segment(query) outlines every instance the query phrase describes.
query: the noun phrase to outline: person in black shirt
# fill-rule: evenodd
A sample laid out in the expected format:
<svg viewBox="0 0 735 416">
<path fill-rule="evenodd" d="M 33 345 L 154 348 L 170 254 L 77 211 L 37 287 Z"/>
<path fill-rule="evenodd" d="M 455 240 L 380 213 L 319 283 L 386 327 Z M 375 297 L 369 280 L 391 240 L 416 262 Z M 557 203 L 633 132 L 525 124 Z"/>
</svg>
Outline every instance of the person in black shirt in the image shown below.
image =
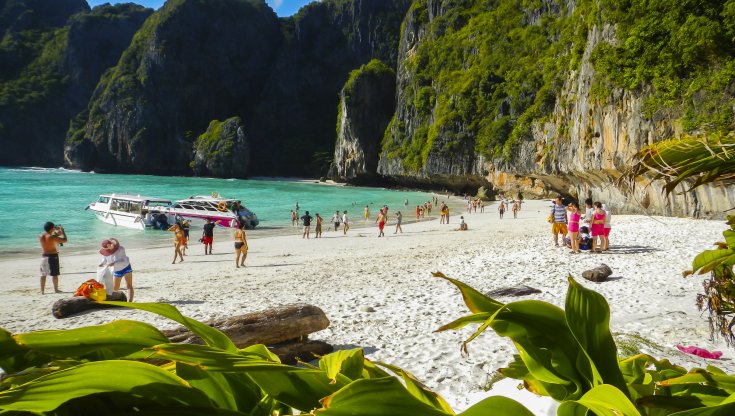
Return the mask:
<svg viewBox="0 0 735 416">
<path fill-rule="evenodd" d="M 302 238 L 306 238 L 309 239 L 310 237 L 310 224 L 313 218 L 309 215 L 309 211 L 306 211 L 304 216 L 301 217 L 302 223 L 304 227 Z"/>
<path fill-rule="evenodd" d="M 213 235 L 213 231 L 215 224 L 211 222 L 211 221 L 208 217 L 205 221 L 205 225 L 203 226 L 203 230 L 202 241 L 204 245 L 205 251 L 205 255 L 212 254 Z"/>
</svg>

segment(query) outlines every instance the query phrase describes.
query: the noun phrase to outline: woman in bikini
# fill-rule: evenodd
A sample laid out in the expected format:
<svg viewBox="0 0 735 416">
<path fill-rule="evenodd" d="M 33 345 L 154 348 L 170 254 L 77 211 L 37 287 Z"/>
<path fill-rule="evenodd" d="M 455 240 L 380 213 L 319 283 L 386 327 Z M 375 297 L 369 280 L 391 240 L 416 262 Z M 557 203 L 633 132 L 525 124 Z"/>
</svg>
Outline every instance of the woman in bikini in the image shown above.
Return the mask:
<svg viewBox="0 0 735 416">
<path fill-rule="evenodd" d="M 568 229 L 570 236 L 572 253 L 580 253 L 579 242 L 578 237 L 580 228 L 579 223 L 581 216 L 578 205 L 574 202 L 572 202 L 567 206 L 567 210 L 569 213 L 569 220 Z M 515 207 L 514 209 L 514 215 L 515 213 Z"/>
<path fill-rule="evenodd" d="M 180 262 L 184 261 L 183 257 L 182 248 L 186 243 L 186 237 L 184 232 L 180 225 L 176 223 L 167 230 L 174 233 L 174 248 L 175 246 L 174 258 L 171 264 L 175 264 L 178 256 L 180 258 Z"/>
<path fill-rule="evenodd" d="M 248 249 L 248 245 L 246 240 L 245 227 L 245 223 L 240 228 L 235 231 L 234 241 L 234 245 L 236 256 L 236 268 L 244 267 L 247 256 Z"/>
<path fill-rule="evenodd" d="M 603 246 L 604 240 L 604 234 L 605 212 L 602 208 L 602 204 L 599 202 L 595 202 L 594 205 L 595 209 L 593 213 L 591 224 L 592 244 L 592 248 L 591 253 L 594 253 L 597 247 L 599 247 L 599 253 L 602 253 Z M 598 237 L 600 241 L 598 246 Z"/>
</svg>

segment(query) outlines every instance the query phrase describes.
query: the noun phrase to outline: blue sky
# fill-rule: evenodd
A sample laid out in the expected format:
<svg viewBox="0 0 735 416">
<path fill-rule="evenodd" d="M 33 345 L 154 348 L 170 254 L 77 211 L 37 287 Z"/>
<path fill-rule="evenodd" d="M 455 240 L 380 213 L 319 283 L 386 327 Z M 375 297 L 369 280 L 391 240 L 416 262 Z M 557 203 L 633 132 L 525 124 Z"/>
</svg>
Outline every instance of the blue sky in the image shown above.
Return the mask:
<svg viewBox="0 0 735 416">
<path fill-rule="evenodd" d="M 290 16 L 297 12 L 302 6 L 316 0 L 266 0 L 267 2 L 279 16 Z M 120 1 L 114 0 L 88 0 L 89 5 L 92 7 L 105 3 L 123 3 L 132 2 L 156 9 L 160 7 L 166 1 L 162 0 L 124 0 Z"/>
</svg>

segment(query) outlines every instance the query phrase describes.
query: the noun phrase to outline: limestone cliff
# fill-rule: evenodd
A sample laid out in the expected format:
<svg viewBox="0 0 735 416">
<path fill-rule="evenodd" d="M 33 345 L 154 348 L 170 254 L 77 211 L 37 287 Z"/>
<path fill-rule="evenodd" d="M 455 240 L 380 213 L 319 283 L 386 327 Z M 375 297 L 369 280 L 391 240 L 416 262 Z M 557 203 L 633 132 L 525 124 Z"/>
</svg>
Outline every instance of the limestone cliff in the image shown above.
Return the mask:
<svg viewBox="0 0 735 416">
<path fill-rule="evenodd" d="M 250 162 L 250 148 L 242 120 L 238 117 L 233 117 L 223 121 L 212 120 L 205 133 L 199 136 L 194 146 L 194 159 L 192 169 L 197 176 L 204 176 L 244 178 L 248 175 L 248 169 Z"/>
<path fill-rule="evenodd" d="M 348 81 L 341 92 L 337 124 L 337 141 L 335 146 L 334 163 L 330 171 L 330 176 L 337 179 L 350 181 L 354 183 L 374 181 L 376 176 L 380 145 L 384 132 L 395 110 L 395 72 L 379 60 L 374 60 L 352 72 Z"/>
</svg>

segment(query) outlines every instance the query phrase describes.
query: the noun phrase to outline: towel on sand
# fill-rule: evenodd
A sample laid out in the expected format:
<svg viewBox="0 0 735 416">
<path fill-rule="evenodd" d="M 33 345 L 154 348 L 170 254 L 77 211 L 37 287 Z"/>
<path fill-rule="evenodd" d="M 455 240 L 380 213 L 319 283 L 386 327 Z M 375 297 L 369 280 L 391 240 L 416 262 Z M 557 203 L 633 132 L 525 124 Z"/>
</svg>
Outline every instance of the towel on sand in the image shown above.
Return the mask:
<svg viewBox="0 0 735 416">
<path fill-rule="evenodd" d="M 703 358 L 714 359 L 720 359 L 723 353 L 720 351 L 715 351 L 711 352 L 705 349 L 695 346 L 691 346 L 685 347 L 681 345 L 675 345 L 680 351 L 691 354 L 696 355 Z"/>
</svg>

